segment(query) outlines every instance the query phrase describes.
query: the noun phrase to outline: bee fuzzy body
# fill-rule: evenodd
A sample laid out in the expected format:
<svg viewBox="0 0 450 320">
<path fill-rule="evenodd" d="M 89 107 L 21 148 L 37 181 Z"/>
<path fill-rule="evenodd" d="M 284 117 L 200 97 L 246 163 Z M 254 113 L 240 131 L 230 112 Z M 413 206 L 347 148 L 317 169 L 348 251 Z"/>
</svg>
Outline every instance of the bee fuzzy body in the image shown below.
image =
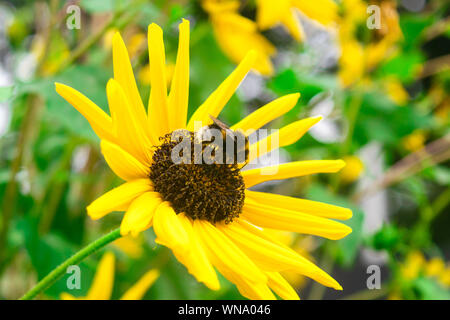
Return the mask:
<svg viewBox="0 0 450 320">
<path fill-rule="evenodd" d="M 241 168 L 248 163 L 249 153 L 249 141 L 243 132 L 239 130 L 235 131 L 230 129 L 226 124 L 212 116 L 209 116 L 213 122 L 212 124 L 202 128 L 201 133 L 201 137 L 208 136 L 214 136 L 210 130 L 218 130 L 221 135 L 221 141 L 215 141 L 214 137 L 213 140 L 202 141 L 203 147 L 203 151 L 208 150 L 211 156 L 215 157 L 215 162 L 218 163 L 230 165 L 236 165 Z M 219 157 L 221 153 L 222 157 Z"/>
</svg>

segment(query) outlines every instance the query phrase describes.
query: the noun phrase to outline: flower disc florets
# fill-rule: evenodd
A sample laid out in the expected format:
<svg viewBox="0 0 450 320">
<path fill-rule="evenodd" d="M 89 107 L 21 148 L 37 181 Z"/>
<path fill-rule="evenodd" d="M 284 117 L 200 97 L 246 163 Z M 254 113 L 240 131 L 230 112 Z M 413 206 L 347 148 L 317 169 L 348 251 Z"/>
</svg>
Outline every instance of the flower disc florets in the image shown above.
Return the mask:
<svg viewBox="0 0 450 320">
<path fill-rule="evenodd" d="M 177 214 L 183 212 L 192 219 L 202 219 L 214 223 L 223 221 L 228 224 L 241 213 L 245 197 L 245 184 L 237 164 L 226 164 L 208 163 L 208 161 L 198 161 L 195 155 L 196 150 L 202 152 L 205 147 L 199 149 L 194 146 L 195 142 L 195 133 L 184 130 L 183 137 L 189 139 L 191 148 L 190 154 L 175 154 L 185 161 L 174 161 L 174 151 L 181 140 L 174 139 L 172 134 L 168 134 L 160 138 L 161 144 L 157 147 L 153 154 L 150 177 L 155 191 L 160 193 L 164 201 L 169 201 Z"/>
</svg>

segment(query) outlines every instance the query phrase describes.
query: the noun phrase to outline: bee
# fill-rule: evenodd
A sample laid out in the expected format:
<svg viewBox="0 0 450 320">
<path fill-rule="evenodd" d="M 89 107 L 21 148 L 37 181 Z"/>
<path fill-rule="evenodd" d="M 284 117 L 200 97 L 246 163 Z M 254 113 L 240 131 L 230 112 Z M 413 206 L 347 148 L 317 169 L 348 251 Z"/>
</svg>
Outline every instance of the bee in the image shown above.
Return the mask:
<svg viewBox="0 0 450 320">
<path fill-rule="evenodd" d="M 223 122 L 211 115 L 209 116 L 213 123 L 202 128 L 199 132 L 199 137 L 210 137 L 215 135 L 208 131 L 212 129 L 220 131 L 222 137 L 221 141 L 202 141 L 203 146 L 202 151 L 204 155 L 209 154 L 213 157 L 216 163 L 237 165 L 241 168 L 245 166 L 248 162 L 249 156 L 249 138 L 240 130 L 233 130 Z M 214 157 L 221 154 L 221 158 L 217 159 Z"/>
</svg>

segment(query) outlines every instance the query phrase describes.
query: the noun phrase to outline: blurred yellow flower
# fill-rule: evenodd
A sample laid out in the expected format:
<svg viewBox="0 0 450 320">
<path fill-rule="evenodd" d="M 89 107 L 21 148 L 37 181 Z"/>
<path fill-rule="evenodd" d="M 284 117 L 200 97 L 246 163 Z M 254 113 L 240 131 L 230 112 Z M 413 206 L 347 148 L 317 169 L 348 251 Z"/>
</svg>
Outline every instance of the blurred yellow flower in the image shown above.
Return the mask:
<svg viewBox="0 0 450 320">
<path fill-rule="evenodd" d="M 399 20 L 395 2 L 391 1 L 384 1 L 379 3 L 381 10 L 381 15 L 380 20 L 381 24 L 381 28 L 376 30 L 381 39 L 380 41 L 369 43 L 367 47 L 367 58 L 366 65 L 369 70 L 373 68 L 383 60 L 387 59 L 391 53 L 395 52 L 395 45 L 403 36 L 399 23 Z"/>
<path fill-rule="evenodd" d="M 111 28 L 107 31 L 106 31 L 102 38 L 102 40 L 101 42 L 105 50 L 110 50 L 112 46 L 113 37 L 116 32 L 118 32 L 118 29 L 116 28 Z"/>
<path fill-rule="evenodd" d="M 276 54 L 276 48 L 263 36 L 259 32 L 255 22 L 240 15 L 238 11 L 240 5 L 239 1 L 228 1 L 204 0 L 202 3 L 204 9 L 208 12 L 216 39 L 223 52 L 228 56 L 228 58 L 236 64 L 243 60 L 247 53 L 251 50 L 255 50 L 258 54 L 254 69 L 263 75 L 268 76 L 272 75 L 274 71 L 270 58 Z"/>
<path fill-rule="evenodd" d="M 134 34 L 130 36 L 130 37 L 126 43 L 130 58 L 132 58 L 136 56 L 136 54 L 144 48 L 145 48 L 146 41 L 146 37 L 145 33 L 141 32 L 138 32 Z"/>
<path fill-rule="evenodd" d="M 413 152 L 417 151 L 423 148 L 426 140 L 426 137 L 424 131 L 420 129 L 417 129 L 412 133 L 408 135 L 402 139 L 402 144 L 404 148 L 408 151 Z"/>
<path fill-rule="evenodd" d="M 150 65 L 148 64 L 141 68 L 138 74 L 138 78 L 141 83 L 146 85 L 150 85 L 151 81 Z M 165 68 L 166 74 L 166 80 L 167 86 L 170 86 L 174 73 L 175 69 L 175 64 L 173 63 L 168 63 Z"/>
<path fill-rule="evenodd" d="M 318 0 L 314 1 L 302 0 L 280 0 L 276 1 L 270 0 L 257 0 L 257 14 L 256 19 L 258 26 L 261 30 L 267 30 L 279 24 L 283 25 L 288 30 L 292 37 L 298 41 L 304 39 L 304 32 L 298 17 L 296 10 L 300 10 L 307 17 L 324 25 L 329 25 L 337 21 L 337 16 L 338 6 L 333 0 Z"/>
<path fill-rule="evenodd" d="M 404 88 L 402 84 L 399 80 L 395 78 L 390 77 L 383 80 L 385 88 L 385 89 L 389 97 L 397 104 L 401 106 L 406 104 L 407 103 L 409 99 L 409 94 Z"/>
<path fill-rule="evenodd" d="M 341 38 L 341 54 L 339 60 L 339 67 L 338 76 L 343 87 L 347 87 L 353 84 L 357 81 L 363 77 L 365 71 L 364 60 L 364 53 L 362 45 L 357 41 L 352 38 L 344 39 Z"/>
<path fill-rule="evenodd" d="M 129 256 L 133 258 L 138 258 L 142 256 L 143 252 L 144 251 L 142 246 L 144 241 L 142 234 L 141 234 L 136 237 L 128 236 L 121 237 L 112 243 L 123 252 Z"/>
<path fill-rule="evenodd" d="M 376 34 L 372 34 L 372 41 L 366 44 L 361 42 L 357 38 L 358 27 L 362 26 L 365 22 L 368 16 L 366 12 L 367 4 L 361 0 L 342 0 L 343 14 L 339 22 L 339 40 L 341 47 L 341 56 L 339 62 L 340 69 L 338 75 L 342 86 L 347 87 L 354 84 L 362 78 L 382 61 L 385 60 L 395 52 L 395 45 L 402 37 L 402 33 L 399 25 L 399 21 L 395 2 L 391 1 L 385 1 L 379 3 L 381 10 L 381 29 L 375 29 Z M 397 92 L 396 98 L 399 98 L 399 93 Z"/>
<path fill-rule="evenodd" d="M 450 266 L 448 266 L 440 273 L 439 278 L 439 282 L 445 286 L 446 287 L 450 287 Z"/>
<path fill-rule="evenodd" d="M 131 31 L 127 29 L 127 37 L 124 38 L 125 43 L 126 43 L 129 55 L 131 59 L 135 57 L 137 53 L 142 50 L 145 46 L 146 42 L 146 37 L 145 33 L 141 32 L 140 29 L 132 29 Z M 101 41 L 102 45 L 105 50 L 111 50 L 114 34 L 118 32 L 118 28 L 111 28 L 104 34 Z"/>
<path fill-rule="evenodd" d="M 442 259 L 438 257 L 434 257 L 427 262 L 425 266 L 425 275 L 427 276 L 434 277 L 438 277 L 445 269 L 445 263 Z"/>
<path fill-rule="evenodd" d="M 422 253 L 418 251 L 413 251 L 407 256 L 406 260 L 400 269 L 402 275 L 405 279 L 412 280 L 418 277 L 421 271 L 425 264 L 425 259 Z"/>
<path fill-rule="evenodd" d="M 347 156 L 342 159 L 346 162 L 346 166 L 341 170 L 340 175 L 341 178 L 343 182 L 351 183 L 359 178 L 364 169 L 364 165 L 360 159 L 356 156 Z"/>
<path fill-rule="evenodd" d="M 446 90 L 444 89 L 442 84 L 438 82 L 434 84 L 430 90 L 430 97 L 434 105 L 436 106 L 434 110 L 433 114 L 435 118 L 439 123 L 444 124 L 448 123 L 450 120 L 450 97 Z"/>
<path fill-rule="evenodd" d="M 428 277 L 434 278 L 436 280 L 441 284 L 446 287 L 450 286 L 450 266 L 446 265 L 445 261 L 439 257 L 433 257 L 427 261 L 422 253 L 417 251 L 414 251 L 408 255 L 406 261 L 401 267 L 402 276 L 408 280 L 413 280 L 417 278 L 422 275 Z"/>
<path fill-rule="evenodd" d="M 31 44 L 30 52 L 35 58 L 37 62 L 41 61 L 46 54 L 45 60 L 42 64 L 41 69 L 42 75 L 46 76 L 54 74 L 58 69 L 63 61 L 64 61 L 69 57 L 70 53 L 69 47 L 65 42 L 62 37 L 53 37 L 53 43 L 52 50 L 48 52 L 45 51 L 49 49 L 45 47 L 45 42 L 44 37 L 40 35 L 37 35 L 33 37 Z"/>
<path fill-rule="evenodd" d="M 98 266 L 91 286 L 86 296 L 77 298 L 70 294 L 65 292 L 60 294 L 60 298 L 63 300 L 110 300 L 112 293 L 114 280 L 115 258 L 113 252 L 106 252 L 101 259 Z M 155 282 L 159 276 L 159 270 L 150 270 L 142 276 L 140 280 L 122 295 L 121 300 L 140 300 L 151 286 Z"/>
</svg>

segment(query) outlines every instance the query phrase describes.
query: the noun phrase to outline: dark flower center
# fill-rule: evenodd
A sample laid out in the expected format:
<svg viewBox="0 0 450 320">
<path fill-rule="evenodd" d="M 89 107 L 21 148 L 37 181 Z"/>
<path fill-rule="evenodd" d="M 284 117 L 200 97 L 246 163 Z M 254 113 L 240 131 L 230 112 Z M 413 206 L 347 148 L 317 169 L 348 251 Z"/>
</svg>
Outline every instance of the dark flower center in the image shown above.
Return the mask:
<svg viewBox="0 0 450 320">
<path fill-rule="evenodd" d="M 173 150 L 180 142 L 173 139 L 172 133 L 160 138 L 161 144 L 155 149 L 149 177 L 153 183 L 154 190 L 160 193 L 164 201 L 169 201 L 177 214 L 183 212 L 192 219 L 202 219 L 214 223 L 223 221 L 228 224 L 241 213 L 245 197 L 245 184 L 237 164 L 227 164 L 207 163 L 194 161 L 194 132 L 184 131 L 191 144 L 191 154 L 180 154 L 180 156 L 191 161 L 173 162 Z"/>
</svg>

